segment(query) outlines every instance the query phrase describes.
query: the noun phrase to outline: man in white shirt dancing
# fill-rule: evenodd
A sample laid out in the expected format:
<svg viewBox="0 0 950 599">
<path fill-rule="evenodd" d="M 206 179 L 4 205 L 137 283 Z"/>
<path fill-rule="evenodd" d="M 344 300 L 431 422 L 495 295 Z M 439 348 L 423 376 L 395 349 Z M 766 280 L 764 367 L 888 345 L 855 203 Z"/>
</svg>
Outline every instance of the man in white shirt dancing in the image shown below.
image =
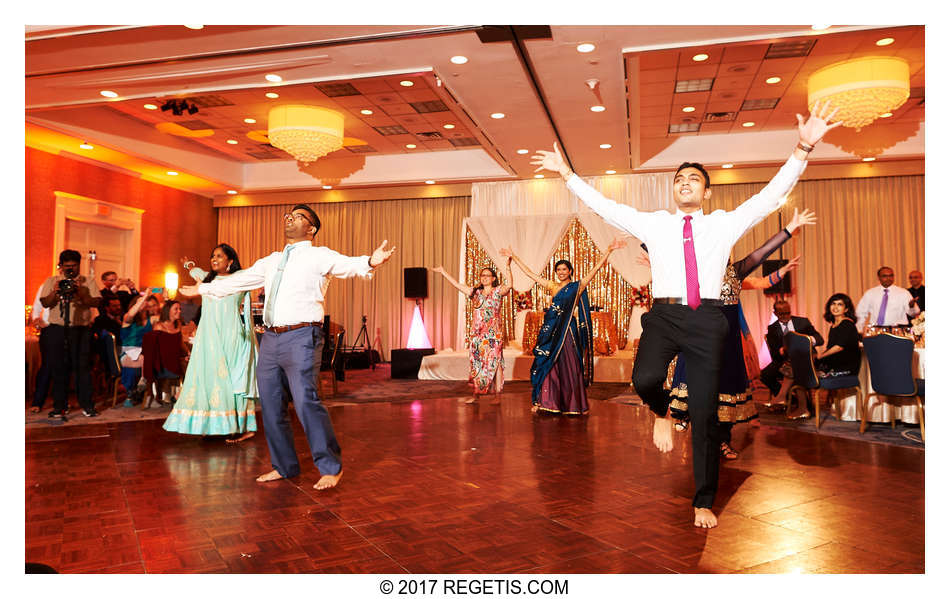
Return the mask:
<svg viewBox="0 0 950 599">
<path fill-rule="evenodd" d="M 779 207 L 782 199 L 791 191 L 804 169 L 807 155 L 826 132 L 841 123 L 828 124 L 834 113 L 829 114 L 827 103 L 805 122 L 798 114 L 799 142 L 793 154 L 766 187 L 731 212 L 719 211 L 703 214 L 702 202 L 710 197 L 709 177 L 701 164 L 684 162 L 674 175 L 673 194 L 678 211 L 642 212 L 608 199 L 571 172 L 555 144 L 554 152 L 540 151 L 532 157 L 532 165 L 560 173 L 570 190 L 608 223 L 635 236 L 650 248 L 654 301 L 651 311 L 641 317 L 643 329 L 633 371 L 633 383 L 639 395 L 655 414 L 653 442 L 662 453 L 672 451 L 672 420 L 669 415 L 670 396 L 663 388 L 668 365 L 676 354 L 682 350 L 690 366 L 687 372 L 692 430 L 693 463 L 696 492 L 693 502 L 695 527 L 713 528 L 719 523 L 711 509 L 718 483 L 719 449 L 716 404 L 722 343 L 728 330 L 728 324 L 718 307 L 723 276 L 734 243 L 753 226 Z"/>
<path fill-rule="evenodd" d="M 357 276 L 369 279 L 373 269 L 387 261 L 396 249 L 385 250 L 386 240 L 370 256 L 348 257 L 327 248 L 312 246 L 312 240 L 321 226 L 317 215 L 308 205 L 299 204 L 283 219 L 286 248 L 257 261 L 249 268 L 206 283 L 184 287 L 179 291 L 186 296 L 205 294 L 220 297 L 265 286 L 264 322 L 266 329 L 262 336 L 256 375 L 262 408 L 262 418 L 274 470 L 257 477 L 258 483 L 296 477 L 300 472 L 282 388 L 284 382 L 290 390 L 296 412 L 306 434 L 314 462 L 322 476 L 313 487 L 321 491 L 336 486 L 342 475 L 340 451 L 328 412 L 319 399 L 315 385 L 325 333 L 322 328 L 325 281 L 328 277 L 347 278 Z"/>
</svg>

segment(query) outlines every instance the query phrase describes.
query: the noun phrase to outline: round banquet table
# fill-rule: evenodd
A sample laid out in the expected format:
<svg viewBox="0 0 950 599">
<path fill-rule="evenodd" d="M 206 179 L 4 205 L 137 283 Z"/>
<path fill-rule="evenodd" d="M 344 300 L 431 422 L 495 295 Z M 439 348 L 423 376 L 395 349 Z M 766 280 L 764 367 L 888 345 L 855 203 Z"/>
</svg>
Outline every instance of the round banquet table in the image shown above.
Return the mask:
<svg viewBox="0 0 950 599">
<path fill-rule="evenodd" d="M 893 414 L 895 420 L 899 420 L 906 424 L 919 424 L 917 403 L 914 397 L 893 397 L 885 398 L 878 396 L 871 396 L 869 403 L 869 412 L 867 421 L 878 423 L 889 423 Z M 861 409 L 858 405 L 859 401 L 854 393 L 840 398 L 841 420 L 846 421 L 856 421 L 861 419 Z M 871 386 L 867 357 L 862 353 L 861 367 L 859 374 L 859 381 L 861 385 L 860 397 L 863 398 L 866 393 L 874 392 Z M 916 379 L 925 379 L 925 348 L 915 348 L 912 364 L 912 371 Z"/>
</svg>

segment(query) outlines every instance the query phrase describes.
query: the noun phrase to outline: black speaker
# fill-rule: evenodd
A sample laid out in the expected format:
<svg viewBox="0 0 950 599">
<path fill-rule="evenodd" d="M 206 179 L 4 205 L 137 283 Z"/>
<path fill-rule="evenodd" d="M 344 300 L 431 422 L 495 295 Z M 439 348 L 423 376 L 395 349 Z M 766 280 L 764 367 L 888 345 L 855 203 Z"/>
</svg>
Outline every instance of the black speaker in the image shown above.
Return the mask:
<svg viewBox="0 0 950 599">
<path fill-rule="evenodd" d="M 413 379 L 417 378 L 422 359 L 425 355 L 431 355 L 435 353 L 435 349 L 393 349 L 391 352 L 391 378 L 406 378 Z"/>
<path fill-rule="evenodd" d="M 428 269 L 424 267 L 411 267 L 409 268 L 404 268 L 404 297 L 408 299 L 422 299 L 427 298 L 427 275 Z"/>
<path fill-rule="evenodd" d="M 764 290 L 764 293 L 769 295 L 784 294 L 791 294 L 791 272 L 776 284 L 771 286 Z M 762 264 L 762 274 L 766 277 L 788 264 L 788 260 L 781 259 L 779 260 L 765 260 Z"/>
</svg>

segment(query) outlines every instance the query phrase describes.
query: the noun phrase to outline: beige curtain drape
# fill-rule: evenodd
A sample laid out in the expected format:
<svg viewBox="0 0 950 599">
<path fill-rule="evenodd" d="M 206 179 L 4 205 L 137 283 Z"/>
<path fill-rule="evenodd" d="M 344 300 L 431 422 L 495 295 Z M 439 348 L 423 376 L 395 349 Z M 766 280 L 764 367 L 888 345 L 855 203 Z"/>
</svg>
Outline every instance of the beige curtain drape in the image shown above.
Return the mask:
<svg viewBox="0 0 950 599">
<path fill-rule="evenodd" d="M 415 303 L 403 298 L 403 268 L 457 264 L 463 220 L 470 214 L 470 196 L 432 199 L 409 199 L 321 204 L 314 206 L 323 226 L 313 242 L 347 255 L 367 255 L 385 239 L 398 249 L 391 260 L 377 271 L 372 280 L 352 279 L 332 279 L 327 290 L 325 308 L 332 321 L 346 327 L 346 344 L 353 344 L 361 325 L 361 316 L 366 315 L 370 343 L 374 342 L 378 329 L 382 348 L 381 357 L 388 361 L 390 349 L 405 347 Z M 256 260 L 284 247 L 282 215 L 292 209 L 290 205 L 222 208 L 218 210 L 218 239 L 233 246 L 237 251 L 244 266 L 249 266 Z M 430 339 L 436 348 L 452 346 L 458 319 L 455 309 L 457 290 L 429 274 L 429 297 L 423 306 L 425 324 Z"/>
<path fill-rule="evenodd" d="M 826 299 L 836 291 L 848 294 L 856 306 L 865 290 L 878 284 L 875 271 L 882 265 L 895 269 L 896 285 L 908 287 L 907 274 L 913 269 L 924 271 L 924 176 L 901 176 L 876 178 L 801 181 L 791 193 L 786 204 L 739 240 L 732 253 L 733 260 L 740 259 L 762 244 L 792 217 L 794 208 L 815 210 L 818 220 L 817 224 L 804 229 L 782 247 L 783 258 L 789 259 L 801 253 L 800 267 L 792 273 L 792 293 L 788 298 L 794 314 L 808 317 L 827 339 L 828 325 L 822 319 Z M 754 339 L 761 349 L 775 296 L 766 296 L 759 290 L 741 292 L 741 302 Z M 730 210 L 762 189 L 763 183 L 713 186 L 712 197 L 705 207 L 707 212 L 720 208 Z M 751 276 L 762 276 L 760 268 Z M 770 359 L 760 351 L 765 363 Z M 771 258 L 779 258 L 778 251 Z"/>
</svg>

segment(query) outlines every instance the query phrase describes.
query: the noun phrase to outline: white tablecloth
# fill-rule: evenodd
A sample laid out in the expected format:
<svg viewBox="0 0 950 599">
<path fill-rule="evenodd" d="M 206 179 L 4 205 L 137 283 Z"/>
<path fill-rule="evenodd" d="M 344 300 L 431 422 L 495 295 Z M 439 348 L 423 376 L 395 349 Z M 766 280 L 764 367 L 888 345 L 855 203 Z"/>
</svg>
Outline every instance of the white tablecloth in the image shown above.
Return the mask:
<svg viewBox="0 0 950 599">
<path fill-rule="evenodd" d="M 879 396 L 871 396 L 869 403 L 869 409 L 868 422 L 889 423 L 893 412 L 895 419 L 908 424 L 919 424 L 915 397 L 899 398 L 883 398 Z M 855 395 L 851 394 L 840 399 L 841 412 L 841 420 L 846 421 L 853 421 L 860 420 L 860 413 Z M 925 348 L 915 348 L 912 366 L 915 378 L 925 379 Z M 859 380 L 861 384 L 861 397 L 868 392 L 873 392 L 870 382 L 870 377 L 868 363 L 866 356 L 862 354 L 861 368 L 859 374 Z"/>
</svg>

